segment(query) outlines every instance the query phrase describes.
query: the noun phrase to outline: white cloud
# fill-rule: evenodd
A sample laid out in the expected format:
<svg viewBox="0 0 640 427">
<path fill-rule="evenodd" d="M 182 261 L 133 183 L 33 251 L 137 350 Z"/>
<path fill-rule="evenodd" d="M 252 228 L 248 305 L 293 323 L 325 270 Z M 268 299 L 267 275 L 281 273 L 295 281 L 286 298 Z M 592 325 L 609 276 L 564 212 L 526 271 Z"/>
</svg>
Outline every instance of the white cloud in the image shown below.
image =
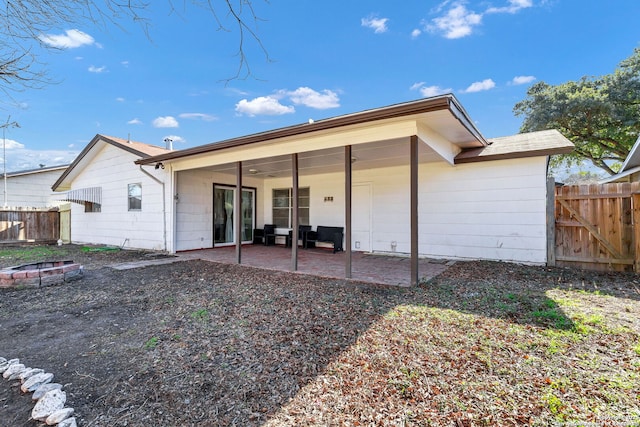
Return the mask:
<svg viewBox="0 0 640 427">
<path fill-rule="evenodd" d="M 3 145 L 6 150 L 24 149 L 25 147 L 23 144 L 11 139 L 6 138 L 8 139 L 3 140 Z"/>
<path fill-rule="evenodd" d="M 292 102 L 297 105 L 303 105 L 311 108 L 320 109 L 338 108 L 340 105 L 338 94 L 330 90 L 325 89 L 322 92 L 318 92 L 308 87 L 300 87 L 293 91 L 285 92 Z"/>
<path fill-rule="evenodd" d="M 419 37 L 422 33 L 423 32 L 419 29 L 414 29 L 411 33 L 411 37 L 414 38 L 415 38 Z"/>
<path fill-rule="evenodd" d="M 479 82 L 475 82 L 471 84 L 468 88 L 462 91 L 464 93 L 471 93 L 489 90 L 495 87 L 495 82 L 491 79 L 486 79 L 484 80 Z"/>
<path fill-rule="evenodd" d="M 8 172 L 15 172 L 40 168 L 41 163 L 47 166 L 56 166 L 71 163 L 77 156 L 80 152 L 73 150 L 37 150 L 27 149 L 25 145 L 13 140 L 7 139 L 6 166 Z M 0 165 L 5 159 L 0 158 Z M 72 148 L 73 144 L 69 146 Z"/>
<path fill-rule="evenodd" d="M 88 68 L 89 73 L 90 72 L 95 73 L 102 73 L 106 71 L 106 66 L 97 67 L 92 65 Z"/>
<path fill-rule="evenodd" d="M 121 61 L 121 65 L 125 66 L 123 67 L 128 67 L 129 65 L 129 61 L 124 60 L 126 61 Z"/>
<path fill-rule="evenodd" d="M 388 29 L 386 25 L 388 18 L 376 18 L 372 16 L 368 18 L 361 18 L 361 25 L 374 30 L 374 33 L 378 34 L 386 32 Z"/>
<path fill-rule="evenodd" d="M 522 9 L 529 8 L 533 6 L 532 0 L 509 0 L 509 5 L 502 7 L 492 7 L 487 9 L 485 13 L 508 13 L 512 14 L 516 13 Z"/>
<path fill-rule="evenodd" d="M 518 76 L 514 77 L 510 83 L 510 84 L 517 85 L 527 84 L 532 82 L 537 79 L 536 78 L 535 76 Z"/>
<path fill-rule="evenodd" d="M 179 127 L 179 123 L 178 122 L 174 117 L 170 116 L 163 116 L 165 117 L 160 116 L 153 120 L 153 126 L 157 128 L 175 128 Z"/>
<path fill-rule="evenodd" d="M 439 86 L 425 86 L 425 82 L 419 82 L 413 84 L 410 88 L 410 90 L 419 90 L 423 97 L 431 97 L 453 92 L 452 88 L 442 88 Z"/>
<path fill-rule="evenodd" d="M 116 100 L 118 102 L 125 102 L 125 98 L 123 97 L 117 97 Z"/>
<path fill-rule="evenodd" d="M 445 38 L 452 39 L 461 38 L 470 35 L 475 27 L 481 24 L 482 19 L 482 15 L 474 12 L 467 9 L 463 3 L 455 2 L 445 15 L 433 19 L 431 24 L 427 25 L 426 30 L 433 32 L 443 34 Z"/>
<path fill-rule="evenodd" d="M 453 92 L 451 88 L 442 88 L 438 86 L 426 86 L 421 88 L 420 87 L 420 92 L 423 97 L 431 97 Z"/>
<path fill-rule="evenodd" d="M 136 118 L 133 119 L 128 121 L 127 124 L 134 125 L 139 125 L 144 123 L 140 120 L 141 119 Z"/>
<path fill-rule="evenodd" d="M 75 146 L 75 144 L 71 143 L 72 144 L 68 144 L 69 149 L 70 148 L 74 148 Z"/>
<path fill-rule="evenodd" d="M 179 114 L 180 119 L 181 118 L 188 119 L 199 119 L 208 122 L 214 121 L 219 119 L 217 117 L 209 114 L 201 113 L 183 113 Z"/>
<path fill-rule="evenodd" d="M 236 104 L 235 109 L 239 114 L 244 114 L 252 117 L 258 115 L 280 115 L 294 113 L 296 109 L 292 106 L 287 106 L 280 104 L 279 100 L 274 96 L 268 96 L 264 97 L 259 97 L 252 100 L 243 99 Z"/>
<path fill-rule="evenodd" d="M 529 8 L 533 6 L 532 0 L 508 0 L 508 5 L 500 7 L 489 7 L 483 13 L 478 13 L 470 10 L 465 6 L 466 2 L 462 0 L 450 2 L 446 0 L 435 9 L 440 13 L 448 6 L 450 7 L 445 14 L 435 18 L 429 23 L 425 25 L 425 30 L 435 33 L 442 34 L 445 38 L 454 39 L 465 37 L 471 35 L 476 27 L 481 25 L 484 14 L 490 14 L 505 13 L 514 14 L 523 9 Z"/>
<path fill-rule="evenodd" d="M 69 48 L 77 48 L 83 46 L 87 46 L 95 44 L 94 38 L 88 34 L 76 29 L 74 29 L 65 31 L 65 34 L 44 34 L 39 36 L 39 38 L 43 43 L 52 47 L 64 49 Z"/>
</svg>

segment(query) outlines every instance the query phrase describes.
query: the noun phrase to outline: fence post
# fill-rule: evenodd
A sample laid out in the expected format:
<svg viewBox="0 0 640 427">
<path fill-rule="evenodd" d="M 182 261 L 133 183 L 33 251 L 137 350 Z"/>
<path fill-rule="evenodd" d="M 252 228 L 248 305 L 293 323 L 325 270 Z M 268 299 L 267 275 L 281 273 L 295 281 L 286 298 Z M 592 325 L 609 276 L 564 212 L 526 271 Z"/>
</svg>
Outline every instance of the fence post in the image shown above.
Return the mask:
<svg viewBox="0 0 640 427">
<path fill-rule="evenodd" d="M 546 204 L 546 215 L 547 237 L 547 266 L 556 266 L 555 241 L 555 188 L 555 181 L 553 177 L 547 177 L 546 193 L 547 197 Z"/>
<path fill-rule="evenodd" d="M 632 220 L 633 230 L 633 236 L 634 240 L 633 245 L 633 251 L 634 263 L 633 268 L 636 273 L 640 272 L 640 194 L 636 193 L 632 193 L 632 208 L 633 216 Z"/>
</svg>

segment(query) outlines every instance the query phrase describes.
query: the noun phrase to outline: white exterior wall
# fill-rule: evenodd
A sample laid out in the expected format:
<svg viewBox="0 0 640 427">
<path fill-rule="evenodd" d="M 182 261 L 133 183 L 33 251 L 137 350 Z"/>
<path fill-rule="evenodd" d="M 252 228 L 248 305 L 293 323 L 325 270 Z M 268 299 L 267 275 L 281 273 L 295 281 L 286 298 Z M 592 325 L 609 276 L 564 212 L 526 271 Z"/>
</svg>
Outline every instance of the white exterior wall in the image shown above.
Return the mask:
<svg viewBox="0 0 640 427">
<path fill-rule="evenodd" d="M 419 177 L 419 253 L 423 256 L 466 259 L 487 259 L 535 263 L 546 263 L 546 157 L 529 158 L 475 163 L 452 166 L 445 162 L 420 164 Z M 410 253 L 410 195 L 409 166 L 353 172 L 353 185 L 368 183 L 372 189 L 372 251 L 377 252 L 389 252 Z M 310 187 L 310 225 L 344 226 L 344 173 L 316 176 L 300 176 L 300 187 Z M 264 211 L 266 224 L 272 221 L 271 189 L 291 187 L 291 179 L 274 179 L 265 182 Z M 325 196 L 333 196 L 333 202 L 324 202 Z"/>
<path fill-rule="evenodd" d="M 182 171 L 177 173 L 177 199 L 175 203 L 176 221 L 176 241 L 175 250 L 179 251 L 208 248 L 213 247 L 213 184 L 220 184 L 236 187 L 236 175 L 216 173 L 202 169 L 198 170 Z M 263 213 L 261 209 L 263 194 L 262 181 L 251 177 L 243 176 L 243 187 L 251 187 L 256 188 L 256 221 L 259 226 L 263 225 L 262 218 Z"/>
<path fill-rule="evenodd" d="M 449 167 L 440 163 L 421 165 L 421 185 L 419 205 L 420 252 L 439 257 L 501 260 L 531 263 L 546 263 L 546 157 L 526 158 L 465 164 Z"/>
<path fill-rule="evenodd" d="M 546 157 L 528 158 L 464 164 L 453 166 L 445 162 L 420 164 L 419 177 L 419 252 L 421 256 L 460 259 L 486 259 L 534 263 L 546 263 Z M 353 172 L 353 185 L 368 183 L 372 190 L 371 248 L 375 252 L 387 252 L 410 253 L 410 196 L 409 165 Z M 235 185 L 235 176 L 194 170 L 178 173 L 177 236 L 177 251 L 212 247 L 212 201 L 213 183 Z M 345 197 L 343 172 L 318 175 L 301 175 L 299 179 L 300 187 L 310 187 L 310 225 L 344 226 L 344 209 Z M 291 188 L 292 178 L 276 178 L 263 181 L 243 176 L 243 185 L 257 188 L 257 226 L 272 222 L 272 190 L 276 188 Z M 333 197 L 333 202 L 325 201 L 325 197 Z"/>
<path fill-rule="evenodd" d="M 84 205 L 72 203 L 71 224 L 71 238 L 73 243 L 82 243 L 101 244 L 153 250 L 165 250 L 164 233 L 162 186 L 147 175 L 134 162 L 139 157 L 106 143 L 90 164 L 73 180 L 72 189 L 95 187 L 102 187 L 102 199 L 101 212 L 84 212 Z M 142 183 L 142 211 L 128 211 L 128 184 Z M 146 166 L 144 170 L 150 173 L 169 187 L 169 175 L 167 171 Z M 170 189 L 166 188 L 167 198 L 166 210 L 170 209 Z M 170 222 L 167 216 L 167 240 L 171 237 Z M 170 241 L 166 249 L 171 250 Z"/>
<path fill-rule="evenodd" d="M 7 177 L 7 203 L 8 207 L 35 208 L 44 208 L 58 206 L 62 202 L 55 202 L 51 187 L 64 171 L 64 169 L 55 170 L 36 172 L 20 175 Z M 2 182 L 2 198 L 0 202 L 4 204 L 4 185 Z"/>
</svg>

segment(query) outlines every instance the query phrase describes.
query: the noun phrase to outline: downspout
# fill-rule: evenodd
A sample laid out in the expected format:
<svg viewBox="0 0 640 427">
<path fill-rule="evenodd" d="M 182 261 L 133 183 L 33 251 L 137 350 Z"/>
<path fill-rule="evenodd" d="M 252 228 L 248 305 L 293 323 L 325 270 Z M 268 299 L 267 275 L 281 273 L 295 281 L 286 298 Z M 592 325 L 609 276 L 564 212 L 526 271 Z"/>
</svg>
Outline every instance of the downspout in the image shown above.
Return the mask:
<svg viewBox="0 0 640 427">
<path fill-rule="evenodd" d="M 162 201 L 163 231 L 163 239 L 164 251 L 167 252 L 167 232 L 166 211 L 166 202 L 165 185 L 164 181 L 160 180 L 150 173 L 144 169 L 143 169 L 142 165 L 139 165 L 140 170 L 145 174 L 158 183 L 162 186 Z"/>
</svg>

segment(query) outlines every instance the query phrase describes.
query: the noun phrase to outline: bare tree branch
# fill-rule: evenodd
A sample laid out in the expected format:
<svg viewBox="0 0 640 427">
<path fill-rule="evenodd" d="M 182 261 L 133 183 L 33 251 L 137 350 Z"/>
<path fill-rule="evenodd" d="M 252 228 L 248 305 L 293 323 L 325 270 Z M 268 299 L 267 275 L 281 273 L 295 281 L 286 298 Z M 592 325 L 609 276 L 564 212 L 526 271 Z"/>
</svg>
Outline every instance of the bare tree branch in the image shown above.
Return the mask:
<svg viewBox="0 0 640 427">
<path fill-rule="evenodd" d="M 90 24 L 106 30 L 113 25 L 123 30 L 125 21 L 131 21 L 137 23 L 149 39 L 151 22 L 145 14 L 151 7 L 151 2 L 144 0 L 25 0 L 13 1 L 5 0 L 0 2 L 0 90 L 7 94 L 31 88 L 41 87 L 52 82 L 47 77 L 47 70 L 44 64 L 38 60 L 34 52 L 34 47 L 51 48 L 45 36 L 53 30 L 69 25 Z M 219 30 L 238 33 L 238 67 L 234 76 L 223 80 L 227 83 L 232 80 L 240 78 L 244 79 L 252 75 L 245 49 L 245 44 L 249 38 L 257 44 L 268 61 L 270 56 L 254 28 L 259 20 L 253 8 L 252 0 L 220 0 L 214 4 L 214 0 L 183 0 L 182 6 L 185 10 L 189 7 L 203 8 L 210 13 Z M 225 27 L 221 14 L 223 10 L 236 26 L 233 31 Z M 171 13 L 177 13 L 173 0 L 166 0 Z"/>
</svg>

